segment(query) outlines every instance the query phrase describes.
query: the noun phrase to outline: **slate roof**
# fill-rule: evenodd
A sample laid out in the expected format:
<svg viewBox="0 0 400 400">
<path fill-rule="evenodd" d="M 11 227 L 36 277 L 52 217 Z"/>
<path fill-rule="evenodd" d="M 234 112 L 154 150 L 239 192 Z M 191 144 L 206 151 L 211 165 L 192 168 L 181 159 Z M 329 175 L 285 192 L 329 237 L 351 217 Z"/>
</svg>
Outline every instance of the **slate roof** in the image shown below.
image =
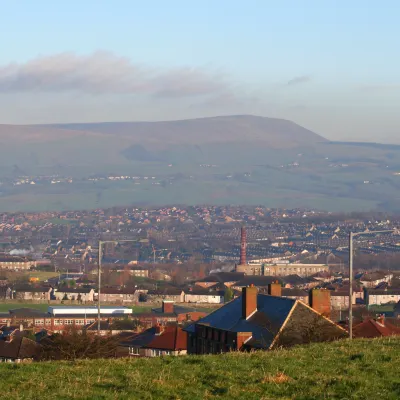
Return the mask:
<svg viewBox="0 0 400 400">
<path fill-rule="evenodd" d="M 151 328 L 146 330 L 140 333 L 135 336 L 130 340 L 123 341 L 122 340 L 120 344 L 125 347 L 135 347 L 140 348 L 145 346 L 150 343 L 153 339 L 156 332 L 155 326 Z"/>
<path fill-rule="evenodd" d="M 196 311 L 192 308 L 185 307 L 174 305 L 174 309 L 173 315 L 186 314 Z M 156 308 L 152 309 L 152 312 L 158 315 L 159 314 L 164 314 L 162 311 L 162 307 L 158 308 Z M 165 313 L 169 315 L 171 313 Z"/>
<path fill-rule="evenodd" d="M 296 274 L 292 274 L 284 277 L 282 277 L 283 282 L 286 283 L 294 285 L 304 284 L 310 282 L 310 279 L 307 279 L 303 278 Z"/>
<path fill-rule="evenodd" d="M 279 331 L 295 304 L 297 300 L 287 298 L 258 294 L 257 297 L 257 312 L 247 320 L 242 318 L 242 297 L 237 298 L 214 312 L 185 328 L 188 333 L 195 333 L 195 324 L 204 324 L 219 329 L 234 332 L 252 332 L 252 338 L 253 346 L 263 348 L 270 346 L 275 336 Z"/>
<path fill-rule="evenodd" d="M 272 276 L 256 276 L 248 275 L 243 277 L 240 281 L 236 282 L 234 286 L 246 287 L 252 285 L 257 286 L 255 287 L 266 286 L 271 283 L 276 282 L 282 283 L 282 279 Z"/>
<path fill-rule="evenodd" d="M 154 290 L 149 290 L 147 294 L 150 295 L 169 295 L 176 296 L 181 295 L 183 291 L 182 289 L 172 288 L 164 288 L 166 289 Z"/>
<path fill-rule="evenodd" d="M 107 331 L 111 330 L 111 327 L 109 322 L 107 321 L 100 321 L 100 330 L 103 331 Z M 93 331 L 97 331 L 98 327 L 98 321 L 96 321 L 86 327 L 86 330 Z"/>
<path fill-rule="evenodd" d="M 285 297 L 295 296 L 298 297 L 308 297 L 309 294 L 308 291 L 296 288 L 290 289 L 292 288 L 282 288 L 282 296 Z"/>
<path fill-rule="evenodd" d="M 63 293 L 78 293 L 76 294 L 82 293 L 86 293 L 86 294 L 90 293 L 93 289 L 94 288 L 79 288 L 75 289 L 69 288 L 60 288 L 56 290 L 56 292 Z"/>
<path fill-rule="evenodd" d="M 197 281 L 198 282 L 213 282 L 220 283 L 231 282 L 235 282 L 241 280 L 245 275 L 244 273 L 238 272 L 219 272 L 221 273 L 216 273 L 209 275 L 209 276 Z"/>
<path fill-rule="evenodd" d="M 43 286 L 39 287 L 33 286 L 16 286 L 12 288 L 17 292 L 34 293 L 47 293 L 53 289 L 49 286 Z"/>
<path fill-rule="evenodd" d="M 369 295 L 399 295 L 400 293 L 400 288 L 396 288 L 392 289 L 388 288 L 390 289 L 367 289 L 368 296 Z"/>
<path fill-rule="evenodd" d="M 40 311 L 40 310 L 28 308 L 20 308 L 16 309 L 13 309 L 9 310 L 10 315 L 9 316 L 20 318 L 20 317 L 37 318 L 51 318 L 51 315 L 48 313 Z"/>
<path fill-rule="evenodd" d="M 189 290 L 185 290 L 185 294 L 192 295 L 212 296 L 224 296 L 224 291 L 219 290 L 221 291 L 207 289 L 203 288 L 196 287 L 194 288 Z"/>
<path fill-rule="evenodd" d="M 135 294 L 136 290 L 137 289 L 125 289 L 107 288 L 102 288 L 101 290 L 101 294 L 118 294 L 116 295 L 123 294 Z"/>
<path fill-rule="evenodd" d="M 366 273 L 361 277 L 361 281 L 371 282 L 376 280 L 385 279 L 389 274 L 383 271 L 376 271 L 372 272 Z"/>
<path fill-rule="evenodd" d="M 29 339 L 24 337 L 17 337 L 10 342 L 0 341 L 0 358 L 13 359 L 20 359 L 35 358 L 40 354 L 40 350 L 41 346 Z"/>
</svg>

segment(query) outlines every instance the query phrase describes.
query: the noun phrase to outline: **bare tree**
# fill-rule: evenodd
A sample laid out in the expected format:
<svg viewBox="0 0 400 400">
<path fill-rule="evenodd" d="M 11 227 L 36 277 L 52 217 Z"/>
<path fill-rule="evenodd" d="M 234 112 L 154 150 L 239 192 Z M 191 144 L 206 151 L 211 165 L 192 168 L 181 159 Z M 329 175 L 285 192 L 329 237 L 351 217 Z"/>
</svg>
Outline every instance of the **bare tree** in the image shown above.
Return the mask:
<svg viewBox="0 0 400 400">
<path fill-rule="evenodd" d="M 105 336 L 99 336 L 85 330 L 81 331 L 73 328 L 61 334 L 55 334 L 42 340 L 42 349 L 41 360 L 69 360 L 71 361 L 79 359 L 114 358 L 117 350 L 118 342 L 117 337 L 109 335 Z"/>
</svg>

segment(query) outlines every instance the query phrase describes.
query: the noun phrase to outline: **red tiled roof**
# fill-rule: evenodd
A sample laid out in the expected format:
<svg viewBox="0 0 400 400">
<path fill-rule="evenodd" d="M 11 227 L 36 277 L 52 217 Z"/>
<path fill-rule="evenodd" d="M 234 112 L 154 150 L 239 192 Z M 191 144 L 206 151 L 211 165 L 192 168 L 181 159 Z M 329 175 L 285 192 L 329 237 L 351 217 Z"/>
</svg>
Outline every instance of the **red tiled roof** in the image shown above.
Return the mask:
<svg viewBox="0 0 400 400">
<path fill-rule="evenodd" d="M 397 327 L 386 321 L 376 321 L 372 319 L 363 322 L 359 324 L 354 327 L 354 337 L 359 338 L 372 338 L 386 336 L 400 335 L 400 328 Z"/>
<path fill-rule="evenodd" d="M 187 333 L 182 330 L 181 328 L 173 326 L 166 326 L 163 331 L 160 335 L 156 335 L 150 343 L 145 346 L 146 348 L 168 350 L 176 351 L 179 350 L 187 350 Z"/>
</svg>

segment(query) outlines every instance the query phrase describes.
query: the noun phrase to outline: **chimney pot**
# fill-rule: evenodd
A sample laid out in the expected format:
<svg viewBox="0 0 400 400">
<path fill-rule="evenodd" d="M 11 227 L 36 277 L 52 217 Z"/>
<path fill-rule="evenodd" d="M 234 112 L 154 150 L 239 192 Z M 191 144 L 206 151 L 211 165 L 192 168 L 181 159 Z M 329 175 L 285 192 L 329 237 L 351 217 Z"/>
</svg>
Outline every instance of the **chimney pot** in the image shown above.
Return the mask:
<svg viewBox="0 0 400 400">
<path fill-rule="evenodd" d="M 384 326 L 385 326 L 385 314 L 380 315 L 377 319 L 377 322 Z"/>
<path fill-rule="evenodd" d="M 163 328 L 162 326 L 158 324 L 158 325 L 155 326 L 155 334 L 157 335 L 161 335 L 162 331 L 163 333 Z"/>
</svg>

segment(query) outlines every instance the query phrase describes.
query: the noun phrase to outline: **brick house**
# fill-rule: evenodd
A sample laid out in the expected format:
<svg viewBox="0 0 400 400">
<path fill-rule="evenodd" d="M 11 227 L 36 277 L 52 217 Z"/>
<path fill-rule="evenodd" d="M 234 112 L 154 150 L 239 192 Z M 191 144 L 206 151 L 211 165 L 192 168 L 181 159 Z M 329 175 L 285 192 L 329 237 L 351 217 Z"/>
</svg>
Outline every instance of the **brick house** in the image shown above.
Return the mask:
<svg viewBox="0 0 400 400">
<path fill-rule="evenodd" d="M 396 305 L 394 309 L 394 317 L 396 318 L 400 318 L 400 300 Z"/>
<path fill-rule="evenodd" d="M 244 273 L 230 272 L 220 272 L 212 274 L 207 277 L 202 279 L 195 282 L 195 285 L 206 289 L 223 284 L 225 287 L 230 287 L 236 283 L 244 278 Z"/>
<path fill-rule="evenodd" d="M 182 289 L 172 288 L 165 288 L 167 289 L 155 290 L 149 290 L 147 293 L 146 298 L 147 296 L 147 301 L 152 302 L 160 302 L 163 300 L 169 300 L 177 303 L 181 303 L 185 301 L 184 300 L 185 293 Z"/>
<path fill-rule="evenodd" d="M 146 326 L 165 325 L 169 323 L 176 323 L 181 324 L 185 322 L 192 321 L 196 321 L 206 316 L 208 313 L 193 310 L 193 309 L 176 305 L 172 301 L 164 300 L 162 303 L 162 307 L 152 309 L 152 312 L 148 313 L 144 313 L 136 314 L 135 318 L 139 320 L 142 325 Z"/>
<path fill-rule="evenodd" d="M 35 330 L 40 330 L 45 329 L 54 332 L 61 332 L 72 327 L 77 329 L 81 329 L 87 325 L 93 324 L 98 319 L 97 307 L 93 307 L 53 306 L 48 309 L 57 309 L 57 312 L 43 312 L 36 309 L 22 308 L 9 310 L 9 313 L 0 313 L 0 325 L 8 326 L 11 325 L 21 325 L 27 328 L 32 328 Z M 115 319 L 130 318 L 132 311 L 125 307 L 120 308 L 131 312 L 127 314 L 116 313 L 116 307 L 102 306 L 100 320 L 111 324 Z"/>
<path fill-rule="evenodd" d="M 174 356 L 184 355 L 187 354 L 187 333 L 177 326 L 155 326 L 139 334 L 132 337 L 132 339 L 121 342 L 119 348 L 118 352 L 120 356 L 139 357 L 153 357 L 169 355 Z"/>
<path fill-rule="evenodd" d="M 327 318 L 330 314 L 330 291 L 321 289 L 315 289 L 310 292 L 310 307 L 298 300 L 269 295 L 259 294 L 256 287 L 243 288 L 242 296 L 232 301 L 205 317 L 185 328 L 188 334 L 188 354 L 217 354 L 234 350 L 242 350 L 261 349 L 265 350 L 313 342 L 319 342 L 330 341 L 346 337 L 348 332 Z M 270 288 L 272 294 L 275 288 Z"/>
<path fill-rule="evenodd" d="M 196 288 L 185 291 L 184 298 L 184 303 L 197 303 L 218 304 L 224 304 L 224 291 L 216 291 L 208 289 L 199 288 Z"/>
<path fill-rule="evenodd" d="M 139 301 L 139 293 L 134 289 L 128 289 L 130 288 L 125 289 L 107 288 L 102 288 L 100 294 L 100 302 L 122 303 L 127 302 L 131 303 Z M 96 299 L 98 294 L 96 292 Z"/>
<path fill-rule="evenodd" d="M 289 298 L 301 301 L 305 304 L 309 304 L 309 294 L 307 290 L 292 288 L 294 289 L 288 288 L 282 288 L 281 295 L 282 297 Z"/>
<path fill-rule="evenodd" d="M 384 317 L 382 317 L 375 319 L 369 319 L 353 327 L 353 337 L 358 338 L 373 338 L 391 336 L 400 336 L 400 327 L 396 326 L 391 323 Z"/>
<path fill-rule="evenodd" d="M 66 300 L 78 301 L 85 302 L 94 302 L 94 288 L 79 288 L 75 289 L 65 288 L 61 288 L 54 291 L 54 298 L 59 301 Z"/>
<path fill-rule="evenodd" d="M 390 273 L 386 273 L 382 271 L 377 271 L 370 273 L 366 273 L 361 277 L 360 282 L 364 287 L 369 288 L 373 288 L 380 284 L 384 282 L 389 283 L 392 279 L 394 274 Z"/>
<path fill-rule="evenodd" d="M 8 341 L 4 341 L 0 340 L 0 362 L 15 363 L 30 362 L 36 359 L 40 356 L 41 346 L 32 340 L 25 337 L 16 337 Z"/>
<path fill-rule="evenodd" d="M 394 303 L 398 303 L 400 300 L 400 288 L 386 288 L 384 289 L 364 289 L 364 297 L 366 305 L 380 305 Z"/>
<path fill-rule="evenodd" d="M 7 286 L 0 286 L 0 299 L 4 300 L 11 299 L 12 299 L 12 291 L 11 287 Z"/>
<path fill-rule="evenodd" d="M 12 298 L 19 300 L 41 300 L 50 301 L 53 290 L 51 287 L 31 286 L 25 286 L 21 287 L 16 287 L 12 289 Z"/>
</svg>

